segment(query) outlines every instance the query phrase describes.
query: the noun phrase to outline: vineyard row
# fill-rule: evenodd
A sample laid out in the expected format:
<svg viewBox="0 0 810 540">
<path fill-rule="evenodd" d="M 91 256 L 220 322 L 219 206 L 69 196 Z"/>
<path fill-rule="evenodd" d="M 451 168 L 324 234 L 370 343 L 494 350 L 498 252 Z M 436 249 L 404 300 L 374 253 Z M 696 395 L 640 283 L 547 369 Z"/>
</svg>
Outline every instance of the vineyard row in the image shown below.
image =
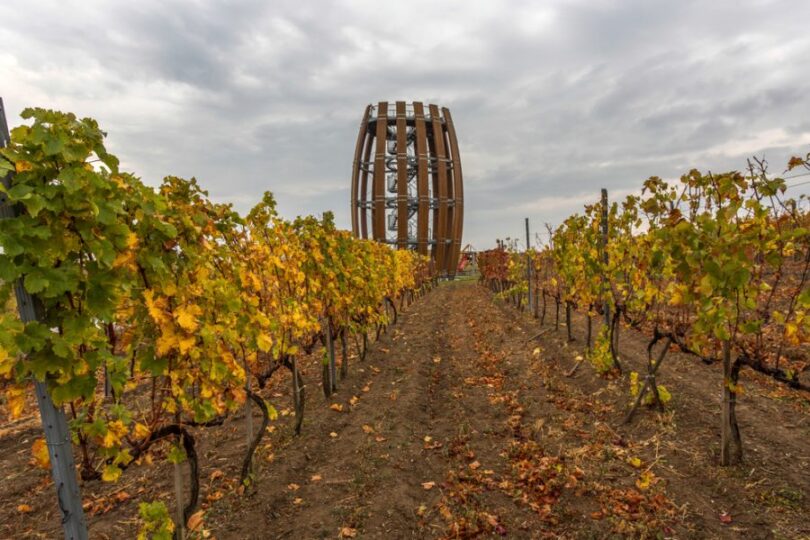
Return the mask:
<svg viewBox="0 0 810 540">
<path fill-rule="evenodd" d="M 40 382 L 59 412 L 67 409 L 71 439 L 77 447 L 82 478 L 115 481 L 159 442 L 172 440 L 171 462 L 190 461 L 192 487 L 181 521 L 186 522 L 197 506 L 196 452 L 190 428 L 221 424 L 227 416 L 253 403 L 263 412 L 265 425 L 254 433 L 242 468 L 242 482 L 251 482 L 250 461 L 273 410 L 256 392 L 279 370 L 291 372 L 297 433 L 303 420 L 304 386 L 296 359 L 324 344 L 323 388 L 327 396 L 336 388 L 334 341 L 343 343 L 342 373 L 347 370 L 347 341 L 353 338 L 363 356 L 369 333 L 379 332 L 396 315 L 396 304 L 413 298 L 434 284 L 428 260 L 409 251 L 395 251 L 379 243 L 357 239 L 335 227 L 331 214 L 287 220 L 278 215 L 270 192 L 244 217 L 229 205 L 213 203 L 196 181 L 167 176 L 157 191 L 119 168 L 119 160 L 105 150 L 103 133 L 94 120 L 42 109 L 27 109 L 22 116 L 29 123 L 15 128 L 0 155 L 4 215 L 0 223 L 0 372 L 7 406 L 13 415 L 21 414 L 32 380 Z M 169 534 L 174 527 L 164 507 L 145 506 L 148 530 Z M 81 505 L 58 487 L 64 519 L 81 520 Z M 15 308 L 33 302 L 34 317 L 19 317 Z M 58 444 L 48 440 L 49 457 L 60 459 Z"/>
<path fill-rule="evenodd" d="M 601 374 L 622 373 L 619 353 L 619 335 L 622 325 L 648 333 L 648 369 L 640 390 L 636 373 L 630 379 L 636 398 L 627 422 L 644 398 L 662 409 L 666 388 L 656 383 L 656 374 L 670 346 L 692 354 L 707 363 L 721 363 L 724 371 L 721 464 L 732 464 L 742 460 L 742 446 L 735 410 L 741 369 L 745 366 L 797 389 L 810 390 L 800 377 L 810 369 L 807 347 L 810 336 L 810 218 L 805 197 L 787 198 L 785 179 L 768 174 L 766 161 L 751 159 L 745 172 L 714 174 L 692 170 L 673 183 L 654 176 L 645 181 L 640 195 L 629 195 L 621 204 L 602 202 L 586 206 L 583 213 L 570 216 L 557 229 L 549 229 L 549 244 L 521 253 L 515 240 L 478 255 L 481 280 L 520 307 L 531 296 L 534 315 L 545 321 L 547 303 L 553 302 L 558 326 L 562 307 L 565 313 L 568 337 L 571 341 L 571 310 L 580 309 L 587 315 L 587 357 Z M 810 169 L 810 154 L 790 159 L 788 169 Z M 598 316 L 605 321 L 596 337 L 592 337 L 593 319 Z M 652 353 L 659 342 L 664 342 L 657 356 Z"/>
</svg>

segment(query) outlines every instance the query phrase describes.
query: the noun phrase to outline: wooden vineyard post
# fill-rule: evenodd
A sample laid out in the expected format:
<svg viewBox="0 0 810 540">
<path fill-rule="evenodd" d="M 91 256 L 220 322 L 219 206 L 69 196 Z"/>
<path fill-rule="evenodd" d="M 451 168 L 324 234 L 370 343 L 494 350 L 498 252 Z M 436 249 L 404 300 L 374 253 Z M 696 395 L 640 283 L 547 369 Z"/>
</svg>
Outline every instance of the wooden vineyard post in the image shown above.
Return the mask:
<svg viewBox="0 0 810 540">
<path fill-rule="evenodd" d="M 720 462 L 721 466 L 736 465 L 742 461 L 742 442 L 736 418 L 736 385 L 738 381 L 738 372 L 739 366 L 734 364 L 731 359 L 731 345 L 729 340 L 724 340 L 722 345 L 724 380 L 723 378 L 721 439 Z"/>
<path fill-rule="evenodd" d="M 340 373 L 341 377 L 341 381 L 348 377 L 348 356 L 347 331 L 348 331 L 346 327 L 344 327 L 340 334 L 341 339 L 342 357 L 342 361 Z"/>
<path fill-rule="evenodd" d="M 183 540 L 185 537 L 184 529 L 185 529 L 183 494 L 184 490 L 181 463 L 173 463 L 174 482 L 176 505 L 176 526 L 177 524 L 176 536 L 179 540 Z M 182 434 L 180 439 L 182 442 Z"/>
<path fill-rule="evenodd" d="M 72 540 L 86 540 L 88 536 L 82 505 L 82 499 L 77 480 L 70 433 L 64 411 L 54 404 L 49 394 L 46 381 L 33 381 L 50 460 L 52 478 L 56 487 L 58 502 L 65 539 Z M 22 278 L 15 285 L 15 292 L 20 318 L 25 323 L 42 319 L 42 305 L 24 289 Z M 2 98 L 0 98 L 0 149 L 11 143 Z M 4 194 L 0 194 L 0 219 L 15 218 L 19 213 L 19 209 L 8 203 Z M 11 182 L 12 172 L 2 179 L 4 187 L 8 188 Z"/>
<path fill-rule="evenodd" d="M 534 302 L 532 295 L 532 261 L 530 251 L 530 240 L 529 219 L 527 216 L 525 219 L 526 245 L 527 283 L 527 306 L 530 313 L 534 312 L 533 308 Z"/>
<path fill-rule="evenodd" d="M 325 397 L 331 396 L 336 390 L 336 378 L 335 351 L 331 327 L 331 318 L 327 317 L 325 321 L 325 335 L 327 355 L 327 362 L 323 367 L 323 389 Z"/>
<path fill-rule="evenodd" d="M 246 357 L 243 355 L 243 365 L 246 377 L 245 384 L 246 397 L 245 404 L 245 413 L 246 417 L 245 421 L 246 433 L 246 439 L 247 447 L 250 448 L 253 441 L 253 430 L 252 401 L 250 397 L 250 373 Z"/>
<path fill-rule="evenodd" d="M 602 252 L 603 263 L 606 268 L 608 264 L 607 239 L 608 241 L 608 194 L 606 188 L 601 188 L 601 208 L 602 212 L 601 217 L 601 232 L 600 245 Z M 603 296 L 605 320 L 605 325 L 610 329 L 611 322 L 610 309 L 604 297 Z M 603 295 L 606 296 L 605 277 L 603 274 Z"/>
</svg>

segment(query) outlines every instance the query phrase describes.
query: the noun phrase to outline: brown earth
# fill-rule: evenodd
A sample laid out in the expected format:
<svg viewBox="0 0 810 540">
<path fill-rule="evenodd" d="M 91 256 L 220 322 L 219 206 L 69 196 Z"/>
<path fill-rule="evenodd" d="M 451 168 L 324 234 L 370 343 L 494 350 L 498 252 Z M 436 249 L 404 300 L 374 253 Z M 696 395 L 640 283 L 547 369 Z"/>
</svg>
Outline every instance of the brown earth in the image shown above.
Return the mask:
<svg viewBox="0 0 810 540">
<path fill-rule="evenodd" d="M 339 383 L 337 394 L 325 403 L 319 384 L 317 359 L 310 359 L 305 376 L 308 395 L 302 436 L 293 436 L 288 373 L 280 374 L 263 396 L 280 411 L 256 457 L 256 483 L 241 495 L 236 489 L 238 470 L 245 449 L 244 418 L 234 418 L 222 426 L 195 430 L 201 469 L 203 525 L 192 535 L 223 539 L 260 538 L 560 538 L 657 537 L 680 538 L 810 538 L 810 398 L 746 372 L 742 375 L 745 393 L 738 406 L 746 463 L 726 469 L 718 466 L 721 376 L 717 366 L 705 366 L 693 358 L 671 351 L 658 378 L 674 396 L 663 415 L 644 408 L 629 427 L 621 424 L 630 398 L 627 377 L 605 380 L 585 362 L 572 378 L 566 376 L 583 350 L 584 316 L 574 315 L 575 343 L 566 342 L 564 326 L 555 332 L 549 316 L 544 326 L 472 283 L 446 283 L 410 307 L 370 350 L 364 363 L 351 358 L 349 378 Z M 29 418 L 1 430 L 0 538 L 59 537 L 58 513 L 47 472 L 29 467 L 30 445 L 39 434 L 37 419 Z M 90 481 L 82 486 L 92 538 L 132 538 L 138 529 L 137 501 L 160 498 L 173 506 L 172 468 L 157 454 L 152 465 L 143 464 L 126 471 L 118 485 Z M 646 339 L 640 334 L 624 328 L 619 348 L 624 365 L 639 372 L 646 360 Z"/>
</svg>

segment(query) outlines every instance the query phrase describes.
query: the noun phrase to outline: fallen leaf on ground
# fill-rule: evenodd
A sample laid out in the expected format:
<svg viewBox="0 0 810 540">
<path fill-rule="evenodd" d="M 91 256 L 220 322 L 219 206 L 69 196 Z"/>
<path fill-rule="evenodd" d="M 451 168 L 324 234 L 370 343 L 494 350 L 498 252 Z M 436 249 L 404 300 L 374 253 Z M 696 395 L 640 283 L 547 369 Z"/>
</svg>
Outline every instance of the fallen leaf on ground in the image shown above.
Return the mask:
<svg viewBox="0 0 810 540">
<path fill-rule="evenodd" d="M 474 470 L 478 469 L 481 465 L 479 461 L 475 461 L 471 463 L 470 462 L 469 467 L 470 469 Z"/>
<path fill-rule="evenodd" d="M 25 504 L 21 504 L 17 506 L 17 511 L 23 513 L 29 513 L 33 511 L 32 507 L 29 505 Z"/>
<path fill-rule="evenodd" d="M 355 538 L 357 534 L 357 530 L 353 528 L 349 527 L 342 527 L 340 530 L 340 538 Z"/>
<path fill-rule="evenodd" d="M 732 519 L 731 515 L 725 512 L 724 512 L 720 514 L 719 518 L 722 523 L 727 524 L 731 523 Z"/>
<path fill-rule="evenodd" d="M 204 510 L 200 510 L 190 516 L 187 522 L 187 528 L 192 531 L 197 531 L 202 526 L 203 522 Z"/>
<path fill-rule="evenodd" d="M 217 490 L 212 493 L 208 494 L 206 498 L 209 502 L 214 502 L 224 497 L 224 493 L 220 490 Z"/>
<path fill-rule="evenodd" d="M 330 432 L 329 436 L 332 438 L 336 438 L 338 436 L 336 432 Z"/>
<path fill-rule="evenodd" d="M 364 424 L 362 427 L 363 431 L 367 434 L 370 434 L 374 432 L 374 430 L 371 426 Z"/>
<path fill-rule="evenodd" d="M 291 483 L 287 485 L 287 488 L 292 491 L 297 491 L 300 487 L 301 486 L 295 483 Z"/>
<path fill-rule="evenodd" d="M 304 502 L 302 498 L 299 497 L 294 499 L 293 504 L 298 505 L 302 504 Z"/>
<path fill-rule="evenodd" d="M 355 405 L 359 402 L 359 398 L 356 396 L 352 396 L 352 398 L 350 398 L 349 402 L 351 405 Z"/>
<path fill-rule="evenodd" d="M 330 405 L 330 409 L 331 409 L 337 412 L 342 412 L 343 410 L 343 405 L 341 404 L 334 403 Z"/>
<path fill-rule="evenodd" d="M 430 490 L 431 489 L 435 486 L 435 482 L 433 481 L 428 481 L 430 482 L 426 482 L 422 483 L 422 487 L 426 490 Z"/>
<path fill-rule="evenodd" d="M 322 480 L 322 476 L 318 474 L 311 476 L 311 481 L 316 482 L 320 481 Z"/>
</svg>

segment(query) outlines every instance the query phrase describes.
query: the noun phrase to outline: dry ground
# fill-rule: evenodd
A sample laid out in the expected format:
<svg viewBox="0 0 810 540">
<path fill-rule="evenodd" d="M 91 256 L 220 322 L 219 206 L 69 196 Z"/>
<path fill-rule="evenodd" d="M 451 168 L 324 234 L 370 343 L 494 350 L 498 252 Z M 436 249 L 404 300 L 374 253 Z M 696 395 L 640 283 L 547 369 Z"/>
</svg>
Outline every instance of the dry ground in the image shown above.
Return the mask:
<svg viewBox="0 0 810 540">
<path fill-rule="evenodd" d="M 218 539 L 267 538 L 473 538 L 590 538 L 659 537 L 682 538 L 810 538 L 810 399 L 744 372 L 745 393 L 738 408 L 746 454 L 744 466 L 718 468 L 720 376 L 718 368 L 672 352 L 661 369 L 660 380 L 674 396 L 665 415 L 642 409 L 631 426 L 620 425 L 630 399 L 627 378 L 605 380 L 585 363 L 572 378 L 565 376 L 584 347 L 581 339 L 568 344 L 562 325 L 558 332 L 501 302 L 475 283 L 451 283 L 442 286 L 408 308 L 361 362 L 352 357 L 349 378 L 340 382 L 337 394 L 325 402 L 318 383 L 317 361 L 310 361 L 306 375 L 308 400 L 302 436 L 292 436 L 288 374 L 280 374 L 264 395 L 282 413 L 258 451 L 256 484 L 240 496 L 235 481 L 245 444 L 242 418 L 234 418 L 221 427 L 198 430 L 205 533 Z M 1 465 L 0 538 L 59 537 L 59 526 L 52 487 L 46 473 L 26 466 L 39 426 L 34 417 L 0 431 Z M 137 501 L 147 499 L 172 500 L 171 468 L 155 456 L 155 465 L 132 468 L 116 486 L 92 481 L 83 486 L 92 538 L 131 538 L 137 529 Z M 639 371 L 646 357 L 644 336 L 625 329 L 620 347 L 623 362 Z M 584 336 L 584 319 L 574 316 L 574 336 Z M 29 504 L 32 512 L 18 512 L 19 504 Z"/>
</svg>

